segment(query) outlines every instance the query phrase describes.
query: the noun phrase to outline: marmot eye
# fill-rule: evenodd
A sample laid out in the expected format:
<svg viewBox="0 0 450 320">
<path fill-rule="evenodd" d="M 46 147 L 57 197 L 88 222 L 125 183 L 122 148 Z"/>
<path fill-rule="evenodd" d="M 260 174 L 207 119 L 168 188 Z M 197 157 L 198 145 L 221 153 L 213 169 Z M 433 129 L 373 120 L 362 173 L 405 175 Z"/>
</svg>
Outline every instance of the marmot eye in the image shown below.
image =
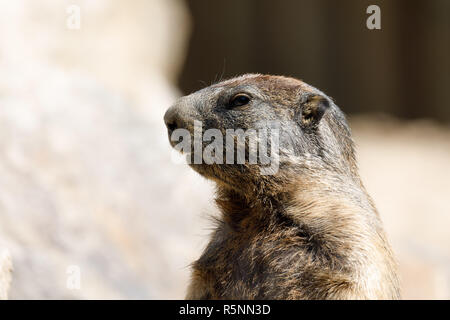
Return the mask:
<svg viewBox="0 0 450 320">
<path fill-rule="evenodd" d="M 239 93 L 234 96 L 233 97 L 230 101 L 229 106 L 232 108 L 236 107 L 243 106 L 249 103 L 251 99 L 248 95 L 243 93 Z"/>
</svg>

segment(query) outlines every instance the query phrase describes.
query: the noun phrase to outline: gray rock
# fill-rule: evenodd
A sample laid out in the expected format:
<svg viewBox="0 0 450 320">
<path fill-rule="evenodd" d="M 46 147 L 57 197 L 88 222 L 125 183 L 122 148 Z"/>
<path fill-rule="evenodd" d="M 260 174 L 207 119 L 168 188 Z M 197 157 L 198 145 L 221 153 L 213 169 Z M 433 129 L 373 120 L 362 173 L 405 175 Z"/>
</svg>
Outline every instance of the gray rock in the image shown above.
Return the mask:
<svg viewBox="0 0 450 320">
<path fill-rule="evenodd" d="M 0 300 L 3 300 L 8 299 L 8 292 L 9 290 L 12 277 L 12 273 L 13 267 L 12 263 L 11 258 L 8 251 L 4 250 L 0 252 Z"/>
</svg>

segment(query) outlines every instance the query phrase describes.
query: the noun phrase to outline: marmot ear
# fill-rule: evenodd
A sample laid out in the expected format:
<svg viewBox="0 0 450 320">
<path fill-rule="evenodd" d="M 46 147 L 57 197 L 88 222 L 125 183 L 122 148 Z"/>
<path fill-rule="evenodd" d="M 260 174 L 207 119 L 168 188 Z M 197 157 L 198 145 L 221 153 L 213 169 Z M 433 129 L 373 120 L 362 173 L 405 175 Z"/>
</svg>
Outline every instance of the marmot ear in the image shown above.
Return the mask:
<svg viewBox="0 0 450 320">
<path fill-rule="evenodd" d="M 329 101 L 325 97 L 318 95 L 312 95 L 307 98 L 305 103 L 301 107 L 301 117 L 300 122 L 303 126 L 310 127 L 317 125 L 319 123 L 327 109 L 330 107 Z"/>
</svg>

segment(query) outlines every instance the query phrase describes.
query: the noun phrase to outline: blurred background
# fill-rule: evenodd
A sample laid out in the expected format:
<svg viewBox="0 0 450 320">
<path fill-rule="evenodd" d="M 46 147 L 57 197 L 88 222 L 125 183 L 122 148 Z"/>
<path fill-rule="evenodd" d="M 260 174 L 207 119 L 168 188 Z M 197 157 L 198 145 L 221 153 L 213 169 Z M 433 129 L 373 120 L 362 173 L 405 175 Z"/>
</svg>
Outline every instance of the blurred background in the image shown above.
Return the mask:
<svg viewBox="0 0 450 320">
<path fill-rule="evenodd" d="M 221 79 L 248 72 L 280 74 L 297 77 L 327 93 L 348 115 L 356 143 L 362 179 L 377 205 L 400 264 L 403 299 L 450 299 L 450 2 L 445 0 L 416 1 L 304 0 L 275 2 L 267 0 L 226 1 L 138 0 L 128 2 L 117 0 L 20 0 L 0 2 L 0 298 L 10 282 L 9 299 L 57 298 L 62 299 L 183 299 L 189 276 L 189 264 L 199 256 L 207 241 L 212 225 L 209 217 L 217 212 L 212 202 L 213 186 L 186 166 L 173 163 L 162 115 L 175 99 Z M 381 8 L 381 30 L 368 30 L 366 8 L 373 3 Z"/>
</svg>

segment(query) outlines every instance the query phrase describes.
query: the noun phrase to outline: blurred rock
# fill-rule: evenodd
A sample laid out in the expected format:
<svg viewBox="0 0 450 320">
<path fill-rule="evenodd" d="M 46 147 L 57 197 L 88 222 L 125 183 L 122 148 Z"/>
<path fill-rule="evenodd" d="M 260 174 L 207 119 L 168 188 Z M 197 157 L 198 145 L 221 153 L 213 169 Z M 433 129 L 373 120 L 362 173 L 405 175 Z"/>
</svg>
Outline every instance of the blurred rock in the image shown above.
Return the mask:
<svg viewBox="0 0 450 320">
<path fill-rule="evenodd" d="M 182 1 L 135 1 L 132 5 L 119 1 L 69 1 L 81 7 L 81 30 L 66 29 L 66 7 L 70 2 L 46 0 L 38 3 L 33 1 L 1 1 L 0 24 L 0 66 L 3 71 L 0 77 L 0 214 L 0 246 L 9 248 L 15 264 L 15 275 L 10 294 L 11 299 L 61 298 L 183 298 L 189 274 L 188 265 L 193 261 L 203 242 L 200 219 L 211 205 L 211 190 L 208 184 L 185 166 L 173 164 L 163 120 L 164 112 L 179 94 L 171 82 L 181 61 L 184 38 L 188 29 L 188 19 Z M 68 288 L 66 284 L 71 276 L 80 276 L 80 288 Z M 71 274 L 74 265 L 79 275 Z"/>
<path fill-rule="evenodd" d="M 10 256 L 8 251 L 0 251 L 0 300 L 4 300 L 8 298 L 8 293 L 10 286 L 12 275 L 12 264 Z"/>
</svg>

